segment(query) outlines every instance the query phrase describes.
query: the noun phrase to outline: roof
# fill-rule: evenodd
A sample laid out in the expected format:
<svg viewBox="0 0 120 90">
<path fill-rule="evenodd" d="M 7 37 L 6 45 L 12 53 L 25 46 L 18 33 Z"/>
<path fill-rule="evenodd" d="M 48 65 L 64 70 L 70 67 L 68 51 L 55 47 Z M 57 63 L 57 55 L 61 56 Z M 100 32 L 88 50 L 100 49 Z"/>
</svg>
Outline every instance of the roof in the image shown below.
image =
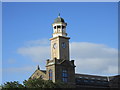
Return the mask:
<svg viewBox="0 0 120 90">
<path fill-rule="evenodd" d="M 42 71 L 44 73 L 46 73 L 46 70 L 39 70 Z"/>
<path fill-rule="evenodd" d="M 63 22 L 64 23 L 65 22 L 63 18 L 60 17 L 60 13 L 58 16 L 54 21 L 54 23 Z"/>
<path fill-rule="evenodd" d="M 81 74 L 75 73 L 76 78 L 77 77 L 81 76 L 84 77 L 88 76 L 86 77 L 96 77 L 97 78 L 98 77 L 103 78 L 107 78 L 107 76 L 103 76 L 93 75 L 85 74 Z"/>
<path fill-rule="evenodd" d="M 59 17 L 55 19 L 54 22 L 54 23 L 63 22 L 64 24 L 64 19 L 60 17 Z"/>
<path fill-rule="evenodd" d="M 42 70 L 36 69 L 38 70 L 34 70 L 36 71 L 29 77 L 31 78 L 35 73 L 35 72 L 40 71 L 44 73 L 45 74 L 46 74 L 46 70 Z"/>
</svg>

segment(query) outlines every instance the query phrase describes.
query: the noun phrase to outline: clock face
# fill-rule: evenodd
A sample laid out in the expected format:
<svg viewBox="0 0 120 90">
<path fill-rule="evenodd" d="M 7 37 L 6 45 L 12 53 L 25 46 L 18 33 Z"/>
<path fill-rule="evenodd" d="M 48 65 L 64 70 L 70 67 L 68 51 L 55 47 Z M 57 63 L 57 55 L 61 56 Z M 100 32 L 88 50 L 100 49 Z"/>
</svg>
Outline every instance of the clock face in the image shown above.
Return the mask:
<svg viewBox="0 0 120 90">
<path fill-rule="evenodd" d="M 66 45 L 64 41 L 62 44 L 62 48 L 66 48 Z"/>
<path fill-rule="evenodd" d="M 57 44 L 55 42 L 53 45 L 54 50 L 57 46 Z"/>
</svg>

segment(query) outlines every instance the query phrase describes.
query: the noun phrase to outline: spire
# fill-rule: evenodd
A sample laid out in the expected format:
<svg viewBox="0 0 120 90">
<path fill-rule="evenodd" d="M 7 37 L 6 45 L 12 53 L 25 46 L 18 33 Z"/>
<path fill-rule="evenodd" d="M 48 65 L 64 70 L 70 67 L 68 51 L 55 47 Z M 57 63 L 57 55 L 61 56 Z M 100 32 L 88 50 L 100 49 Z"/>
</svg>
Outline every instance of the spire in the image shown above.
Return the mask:
<svg viewBox="0 0 120 90">
<path fill-rule="evenodd" d="M 41 70 L 40 69 L 38 64 L 37 70 Z"/>
<path fill-rule="evenodd" d="M 58 17 L 60 17 L 60 13 L 59 12 Z"/>
</svg>

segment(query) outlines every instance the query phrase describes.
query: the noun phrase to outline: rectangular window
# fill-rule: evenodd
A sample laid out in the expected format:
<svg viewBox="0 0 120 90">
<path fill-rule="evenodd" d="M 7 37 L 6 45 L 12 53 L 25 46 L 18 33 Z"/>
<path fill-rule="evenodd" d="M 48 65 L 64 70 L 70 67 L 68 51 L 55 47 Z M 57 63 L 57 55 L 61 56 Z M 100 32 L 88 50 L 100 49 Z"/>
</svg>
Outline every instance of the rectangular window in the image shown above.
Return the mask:
<svg viewBox="0 0 120 90">
<path fill-rule="evenodd" d="M 78 77 L 81 79 L 82 79 L 82 77 Z"/>
<path fill-rule="evenodd" d="M 68 82 L 68 77 L 67 70 L 63 69 L 62 74 L 62 81 L 64 82 Z"/>
<path fill-rule="evenodd" d="M 66 78 L 62 78 L 63 82 L 67 82 L 68 79 Z"/>
<path fill-rule="evenodd" d="M 85 80 L 83 81 L 87 83 L 88 81 L 89 80 Z"/>
</svg>

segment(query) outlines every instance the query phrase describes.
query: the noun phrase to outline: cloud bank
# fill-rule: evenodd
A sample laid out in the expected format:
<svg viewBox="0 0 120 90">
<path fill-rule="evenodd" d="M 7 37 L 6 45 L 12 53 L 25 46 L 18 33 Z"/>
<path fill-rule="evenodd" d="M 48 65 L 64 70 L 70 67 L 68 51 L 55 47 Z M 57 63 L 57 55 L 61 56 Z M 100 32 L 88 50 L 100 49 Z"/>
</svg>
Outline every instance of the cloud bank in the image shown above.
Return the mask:
<svg viewBox="0 0 120 90">
<path fill-rule="evenodd" d="M 46 60 L 50 57 L 50 47 L 48 39 L 42 39 L 40 40 L 32 40 L 25 43 L 25 47 L 22 47 L 18 49 L 18 53 L 22 55 L 23 56 L 30 57 L 28 58 L 32 59 L 32 61 L 37 62 L 42 62 Z"/>
<path fill-rule="evenodd" d="M 70 44 L 71 48 L 70 46 L 71 50 L 70 49 L 71 53 L 71 58 L 74 59 L 75 59 L 76 67 L 77 65 L 76 69 L 76 72 L 83 73 L 99 74 L 102 75 L 117 74 L 118 72 L 118 50 L 114 48 L 111 48 L 103 44 L 99 44 L 84 42 L 74 42 Z"/>
<path fill-rule="evenodd" d="M 110 75 L 117 74 L 118 72 L 118 50 L 114 48 L 109 47 L 103 44 L 99 44 L 86 42 L 74 42 L 70 43 L 70 53 L 71 59 L 73 59 L 75 60 L 76 70 L 77 73 L 82 73 L 80 74 L 85 73 L 89 74 L 106 75 Z M 23 56 L 30 58 L 32 61 L 37 62 L 44 62 L 44 64 L 46 63 L 45 60 L 49 58 L 50 58 L 50 45 L 49 47 L 48 43 L 40 44 L 37 43 L 37 41 L 39 42 L 40 40 L 36 40 L 35 43 L 33 40 L 32 43 L 28 43 L 32 45 L 30 45 L 23 47 L 22 47 L 18 49 L 18 53 L 22 55 Z M 36 46 L 35 44 L 36 42 Z"/>
</svg>

